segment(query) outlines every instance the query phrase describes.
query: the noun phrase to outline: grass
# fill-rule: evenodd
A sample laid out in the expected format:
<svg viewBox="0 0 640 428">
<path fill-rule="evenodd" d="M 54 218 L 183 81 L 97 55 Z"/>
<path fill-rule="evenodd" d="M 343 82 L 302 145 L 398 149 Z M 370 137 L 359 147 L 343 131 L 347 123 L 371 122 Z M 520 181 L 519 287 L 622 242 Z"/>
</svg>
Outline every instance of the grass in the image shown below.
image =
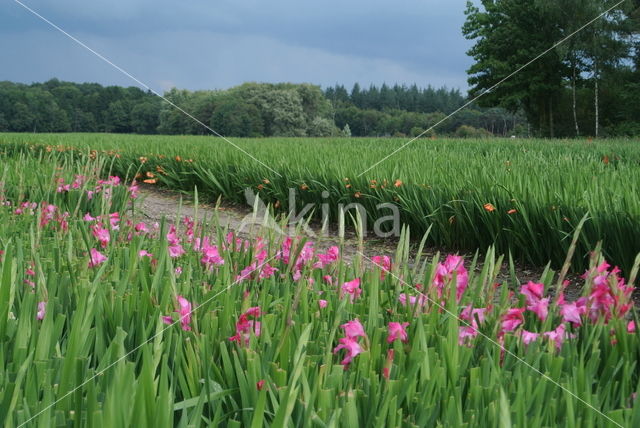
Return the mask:
<svg viewBox="0 0 640 428">
<path fill-rule="evenodd" d="M 0 413 L 6 426 L 273 426 L 594 426 L 638 426 L 640 422 L 638 371 L 640 336 L 627 331 L 630 313 L 620 307 L 630 301 L 611 269 L 596 272 L 603 255 L 594 247 L 583 293 L 590 311 L 581 315 L 581 327 L 563 320 L 561 303 L 553 299 L 544 321 L 528 309 L 514 330 L 503 327 L 509 310 L 528 306 L 519 290 L 495 284 L 502 258 L 489 248 L 479 270 L 479 259 L 465 260 L 464 270 L 442 277 L 443 258 L 419 256 L 411 267 L 407 260 L 408 233 L 404 231 L 389 273 L 359 256 L 350 264 L 339 258 L 322 267 L 313 267 L 318 258 L 303 241 L 292 243 L 287 261 L 287 241 L 273 236 L 235 244 L 235 236 L 188 221 L 179 223 L 175 232 L 168 222 L 139 228 L 129 185 L 106 179 L 115 158 L 67 151 L 17 150 L 6 144 L 2 160 L 0 203 Z M 344 350 L 334 351 L 345 332 L 343 324 L 358 319 L 366 336 L 354 338 L 362 350 L 343 366 Z M 568 330 L 562 345 L 545 336 L 525 345 L 522 332 L 551 332 L 560 324 Z M 202 264 L 204 236 L 216 247 L 225 263 Z M 387 340 L 389 322 L 407 323 L 407 340 Z M 465 307 L 485 308 L 485 319 L 460 320 Z M 594 302 L 600 286 L 617 298 L 600 309 Z M 360 277 L 361 294 L 352 300 L 342 284 Z M 260 272 L 267 264 L 279 270 L 261 279 L 245 270 L 252 263 Z M 94 226 L 108 231 L 109 242 L 103 247 L 93 234 Z M 91 249 L 101 252 L 107 259 L 93 267 L 89 265 Z M 547 270 L 541 279 L 546 295 L 552 288 L 553 272 Z M 458 301 L 455 297 L 457 281 L 466 276 L 468 285 Z M 192 304 L 191 312 L 177 313 L 179 296 Z M 460 333 L 472 323 L 475 334 L 459 343 Z M 170 246 L 182 246 L 185 254 L 171 258 Z M 242 313 L 259 306 L 261 314 L 246 316 L 243 323 Z M 398 297 L 403 294 L 419 303 L 403 305 Z M 46 314 L 39 320 L 39 302 L 46 302 Z M 246 335 L 239 342 L 228 340 L 240 331 Z M 627 271 L 632 282 L 637 271 L 637 263 Z M 120 161 L 134 159 L 122 149 Z M 192 166 L 175 163 L 190 175 Z M 172 316 L 172 325 L 164 324 L 162 316 Z M 59 189 L 77 180 L 77 186 Z M 121 220 L 112 224 L 116 211 Z M 154 255 L 139 255 L 142 249 Z"/>
</svg>

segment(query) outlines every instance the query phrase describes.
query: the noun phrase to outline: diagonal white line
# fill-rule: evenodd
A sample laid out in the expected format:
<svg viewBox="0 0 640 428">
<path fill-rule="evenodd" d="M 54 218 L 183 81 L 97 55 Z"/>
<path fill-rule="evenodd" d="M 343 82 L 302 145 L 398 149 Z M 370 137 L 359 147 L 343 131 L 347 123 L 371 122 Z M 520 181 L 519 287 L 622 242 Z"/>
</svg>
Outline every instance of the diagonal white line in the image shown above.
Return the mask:
<svg viewBox="0 0 640 428">
<path fill-rule="evenodd" d="M 168 325 L 121 357 L 78 385 L 58 399 L 53 402 L 16 427 L 19 428 L 25 425 L 76 391 L 84 386 L 96 377 L 100 376 L 120 362 L 124 360 L 132 354 L 148 343 L 164 333 L 166 331 L 182 321 L 184 318 L 189 316 L 197 310 L 225 292 L 243 280 L 247 278 L 246 274 L 245 276 L 240 276 L 232 283 L 194 308 L 187 314 L 180 316 L 179 319 Z M 278 256 L 274 255 L 256 267 L 255 271 L 258 271 L 269 262 Z"/>
<path fill-rule="evenodd" d="M 583 30 L 607 14 L 615 8 L 627 0 L 622 0 L 599 15 L 563 39 L 557 42 L 552 46 L 525 64 L 514 71 L 510 74 L 463 105 L 436 123 L 389 154 L 372 165 L 357 176 L 360 177 L 403 149 L 413 142 L 418 139 L 473 103 L 505 82 L 560 45 L 564 43 Z"/>
<path fill-rule="evenodd" d="M 413 285 L 408 283 L 390 271 L 385 271 L 390 275 L 397 279 L 404 285 L 412 289 L 452 317 L 456 318 L 459 322 L 470 328 L 487 340 L 498 347 L 503 351 L 513 357 L 519 362 L 523 364 L 545 379 L 569 394 L 620 428 L 624 427 L 571 391 L 514 353 L 504 347 L 504 346 L 480 331 L 468 322 L 452 312 L 442 305 L 425 294 Z M 358 254 L 376 266 L 383 268 L 383 266 L 377 263 L 358 250 Z"/>
<path fill-rule="evenodd" d="M 18 4 L 31 13 L 81 46 L 89 51 L 102 60 L 134 81 L 138 84 L 154 94 L 182 113 L 202 126 L 216 136 L 222 139 L 235 148 L 280 177 L 282 177 L 282 175 L 219 133 L 168 99 L 134 76 L 99 53 L 40 14 L 23 3 L 19 0 L 13 0 Z"/>
</svg>

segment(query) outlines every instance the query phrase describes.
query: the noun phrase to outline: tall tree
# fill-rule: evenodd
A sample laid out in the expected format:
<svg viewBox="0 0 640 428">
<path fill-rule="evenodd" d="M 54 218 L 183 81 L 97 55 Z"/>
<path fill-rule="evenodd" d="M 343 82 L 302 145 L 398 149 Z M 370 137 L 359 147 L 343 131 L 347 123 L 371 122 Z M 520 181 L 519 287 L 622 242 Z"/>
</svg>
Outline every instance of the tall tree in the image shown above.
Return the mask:
<svg viewBox="0 0 640 428">
<path fill-rule="evenodd" d="M 467 53 L 477 61 L 469 69 L 470 96 L 476 96 L 492 88 L 499 82 L 549 48 L 558 40 L 561 34 L 556 24 L 534 0 L 481 0 L 482 10 L 468 0 L 465 13 L 467 17 L 463 29 L 464 36 L 470 40 L 474 40 L 475 44 Z M 514 113 L 520 109 L 524 110 L 530 123 L 534 124 L 541 135 L 554 137 L 554 110 L 562 91 L 565 66 L 556 51 L 551 51 L 483 96 L 479 101 L 480 105 L 488 107 L 497 106 L 503 107 Z"/>
</svg>

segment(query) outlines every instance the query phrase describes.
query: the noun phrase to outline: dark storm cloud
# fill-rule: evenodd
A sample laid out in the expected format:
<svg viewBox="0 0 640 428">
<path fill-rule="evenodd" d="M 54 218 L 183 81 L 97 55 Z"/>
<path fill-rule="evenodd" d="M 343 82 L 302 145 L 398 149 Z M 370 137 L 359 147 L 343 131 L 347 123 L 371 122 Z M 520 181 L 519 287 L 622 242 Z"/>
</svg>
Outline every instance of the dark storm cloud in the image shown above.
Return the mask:
<svg viewBox="0 0 640 428">
<path fill-rule="evenodd" d="M 180 2 L 161 0 L 112 1 L 46 0 L 25 3 L 152 85 L 159 88 L 174 85 L 187 88 L 226 87 L 248 80 L 267 81 L 305 81 L 326 85 L 336 83 L 415 83 L 465 87 L 465 70 L 470 62 L 465 53 L 469 46 L 460 33 L 465 2 L 460 0 L 400 1 L 330 1 L 318 2 L 296 1 L 208 1 L 196 0 Z M 10 0 L 0 4 L 0 50 L 3 61 L 0 78 L 20 81 L 43 80 L 55 75 L 63 79 L 123 84 L 133 84 L 86 52 Z"/>
</svg>

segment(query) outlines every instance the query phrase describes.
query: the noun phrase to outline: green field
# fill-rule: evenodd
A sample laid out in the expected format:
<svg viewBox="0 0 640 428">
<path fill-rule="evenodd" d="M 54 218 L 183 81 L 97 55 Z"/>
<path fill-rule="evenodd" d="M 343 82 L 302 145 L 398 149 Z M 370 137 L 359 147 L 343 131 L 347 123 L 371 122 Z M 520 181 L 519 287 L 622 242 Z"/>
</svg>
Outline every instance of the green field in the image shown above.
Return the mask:
<svg viewBox="0 0 640 428">
<path fill-rule="evenodd" d="M 400 239 L 395 258 L 373 260 L 360 255 L 346 264 L 338 247 L 327 253 L 300 239 L 269 238 L 246 241 L 186 219 L 177 224 L 141 224 L 132 211 L 137 190 L 129 182 L 108 177 L 114 154 L 82 154 L 72 151 L 25 149 L 4 143 L 0 157 L 0 415 L 5 426 L 271 427 L 438 426 L 638 426 L 640 419 L 638 362 L 640 337 L 635 328 L 630 286 L 595 251 L 578 301 L 564 301 L 561 293 L 545 298 L 556 285 L 553 271 L 545 271 L 540 281 L 512 289 L 496 281 L 502 259 L 489 248 L 484 260 L 432 259 L 417 253 L 409 266 L 406 235 Z M 193 154 L 193 165 L 158 159 L 167 171 L 173 165 L 188 174 L 182 185 L 195 182 L 206 140 L 189 138 L 185 147 L 164 147 L 167 156 Z M 123 160 L 135 158 L 145 142 L 147 157 L 172 139 L 135 139 L 94 136 L 84 142 L 96 144 L 103 137 L 119 145 Z M 441 175 L 448 169 L 433 159 L 463 150 L 486 151 L 481 142 L 447 142 L 422 148 Z M 254 170 L 254 181 L 262 172 L 236 157 L 240 164 L 214 168 L 216 177 L 227 177 L 232 196 Z M 597 164 L 597 154 L 587 154 L 589 146 L 564 144 L 556 148 L 592 162 L 574 162 L 577 170 L 598 169 L 613 183 L 614 173 Z M 241 143 L 275 159 L 274 147 L 290 147 L 288 157 L 302 156 L 305 141 L 246 141 Z M 325 151 L 332 143 L 346 147 L 371 146 L 373 141 L 315 141 Z M 329 174 L 304 181 L 312 189 L 342 181 Z M 496 152 L 518 154 L 524 143 L 493 142 Z M 407 185 L 391 191 L 417 196 L 418 186 Z M 280 161 L 294 172 L 303 176 L 302 165 Z M 324 172 L 340 176 L 343 166 L 335 163 Z M 630 175 L 631 162 L 610 166 Z M 630 151 L 632 146 L 619 142 L 606 148 Z M 531 141 L 526 152 L 513 160 L 535 155 Z M 410 176 L 389 172 L 389 177 L 410 181 Z M 63 141 L 80 145 L 82 140 L 76 135 Z M 39 141 L 28 137 L 2 136 L 6 139 Z M 637 263 L 628 278 L 632 284 L 638 271 Z M 322 172 L 318 164 L 305 174 Z M 220 160 L 233 152 L 219 150 Z M 321 160 L 320 148 L 310 155 Z M 51 143 L 60 136 L 43 136 Z M 497 197 L 490 200 L 504 210 Z"/>
<path fill-rule="evenodd" d="M 640 142 L 636 140 L 602 140 L 594 142 L 585 140 L 418 140 L 362 176 L 358 175 L 405 143 L 403 139 L 233 139 L 233 143 L 270 168 L 264 166 L 219 138 L 183 136 L 141 136 L 98 134 L 0 134 L 0 143 L 8 150 L 24 150 L 24 143 L 75 148 L 82 154 L 92 150 L 118 152 L 119 158 L 113 158 L 112 171 L 123 176 L 139 171 L 155 173 L 160 185 L 191 192 L 197 186 L 200 194 L 214 200 L 221 195 L 229 201 L 244 202 L 243 189 L 252 187 L 265 201 L 285 207 L 290 187 L 297 189 L 297 204 L 330 204 L 334 221 L 338 221 L 337 204 L 362 203 L 367 210 L 369 225 L 379 216 L 389 214 L 376 209 L 377 204 L 391 202 L 400 208 L 402 222 L 410 227 L 412 236 L 419 237 L 431 227 L 428 244 L 453 251 L 483 249 L 494 244 L 499 254 L 508 254 L 528 264 L 542 266 L 551 261 L 556 268 L 563 263 L 575 227 L 583 216 L 589 215 L 579 241 L 573 267 L 578 270 L 585 269 L 589 252 L 601 240 L 604 255 L 627 273 L 640 249 Z M 486 211 L 485 204 L 492 204 L 496 211 Z M 323 191 L 329 191 L 327 199 L 321 195 Z"/>
</svg>

